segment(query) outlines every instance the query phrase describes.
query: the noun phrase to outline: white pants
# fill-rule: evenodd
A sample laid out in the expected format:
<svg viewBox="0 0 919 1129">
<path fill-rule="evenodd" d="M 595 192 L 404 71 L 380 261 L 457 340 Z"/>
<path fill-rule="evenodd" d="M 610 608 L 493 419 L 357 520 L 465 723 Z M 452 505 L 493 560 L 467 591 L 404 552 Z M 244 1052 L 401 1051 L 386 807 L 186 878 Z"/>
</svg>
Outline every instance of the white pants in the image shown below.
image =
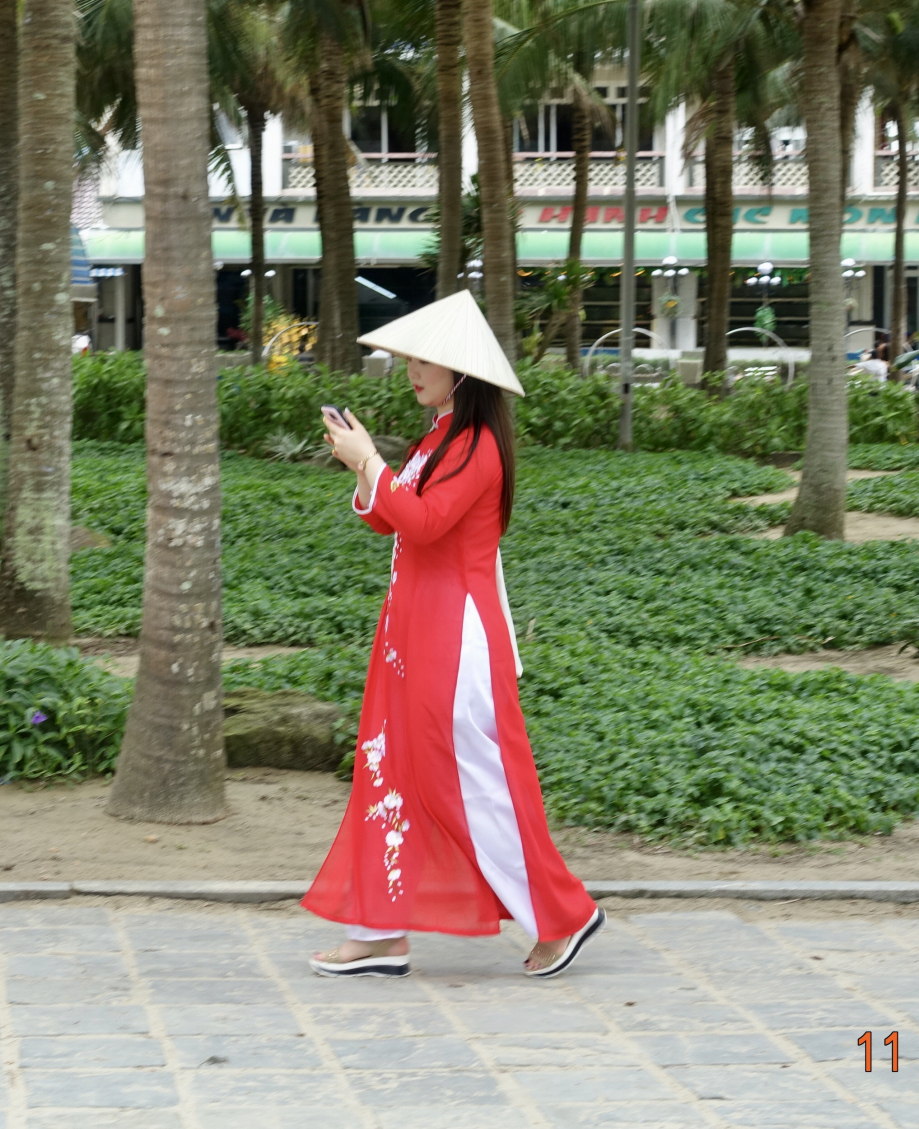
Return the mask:
<svg viewBox="0 0 919 1129">
<path fill-rule="evenodd" d="M 376 930 L 357 925 L 346 925 L 346 935 L 348 939 L 360 942 L 374 942 L 389 939 L 396 939 L 406 936 L 405 932 L 396 932 L 384 930 Z"/>
</svg>

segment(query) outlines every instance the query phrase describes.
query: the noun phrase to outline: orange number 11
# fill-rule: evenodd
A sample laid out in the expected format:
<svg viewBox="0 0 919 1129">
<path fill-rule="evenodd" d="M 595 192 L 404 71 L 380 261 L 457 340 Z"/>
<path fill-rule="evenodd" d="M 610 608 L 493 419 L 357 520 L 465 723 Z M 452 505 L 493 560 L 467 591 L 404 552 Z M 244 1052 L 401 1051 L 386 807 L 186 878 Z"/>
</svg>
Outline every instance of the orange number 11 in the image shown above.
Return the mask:
<svg viewBox="0 0 919 1129">
<path fill-rule="evenodd" d="M 865 1072 L 872 1072 L 872 1033 L 868 1029 L 858 1040 L 858 1045 L 863 1045 L 865 1049 Z"/>
<path fill-rule="evenodd" d="M 864 1046 L 865 1056 L 865 1072 L 872 1072 L 872 1032 L 868 1029 L 857 1041 L 859 1046 Z M 892 1057 L 891 1064 L 893 1072 L 898 1072 L 898 1031 L 893 1031 L 884 1039 L 884 1046 L 891 1046 L 891 1053 Z"/>
</svg>

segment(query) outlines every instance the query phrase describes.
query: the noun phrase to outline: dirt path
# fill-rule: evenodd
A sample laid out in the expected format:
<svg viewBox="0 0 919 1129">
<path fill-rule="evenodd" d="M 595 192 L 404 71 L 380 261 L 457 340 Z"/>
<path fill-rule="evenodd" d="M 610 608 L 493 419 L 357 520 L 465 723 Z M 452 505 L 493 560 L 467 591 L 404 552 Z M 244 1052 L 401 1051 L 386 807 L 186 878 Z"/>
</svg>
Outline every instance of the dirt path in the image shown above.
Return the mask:
<svg viewBox="0 0 919 1129">
<path fill-rule="evenodd" d="M 900 654 L 900 643 L 851 651 L 824 650 L 801 654 L 782 654 L 768 657 L 750 656 L 739 659 L 739 665 L 752 669 L 762 667 L 777 668 L 792 672 L 810 671 L 838 667 L 850 673 L 861 675 L 881 674 L 896 680 L 919 682 L 919 656 L 913 648 Z"/>
<path fill-rule="evenodd" d="M 919 539 L 919 518 L 898 516 L 881 513 L 866 513 L 855 511 L 846 511 L 846 542 L 861 543 L 876 540 L 894 540 Z M 785 491 L 739 498 L 734 501 L 754 505 L 793 502 L 797 494 L 797 486 Z M 848 470 L 847 481 L 885 476 L 899 472 L 893 471 Z M 763 539 L 779 539 L 783 534 L 784 526 L 777 526 L 751 536 Z M 800 471 L 789 471 L 796 479 L 800 480 Z"/>
<path fill-rule="evenodd" d="M 180 827 L 115 820 L 103 813 L 109 784 L 98 780 L 72 785 L 59 784 L 33 789 L 18 784 L 0 787 L 0 881 L 100 879 L 308 879 L 315 874 L 337 830 L 347 800 L 348 785 L 326 774 L 247 769 L 229 773 L 227 787 L 230 816 L 214 825 Z M 915 880 L 919 877 L 919 822 L 902 825 L 890 836 L 873 836 L 857 841 L 762 848 L 750 851 L 680 851 L 644 845 L 635 837 L 578 829 L 559 829 L 554 836 L 569 866 L 583 879 L 740 879 Z"/>
</svg>

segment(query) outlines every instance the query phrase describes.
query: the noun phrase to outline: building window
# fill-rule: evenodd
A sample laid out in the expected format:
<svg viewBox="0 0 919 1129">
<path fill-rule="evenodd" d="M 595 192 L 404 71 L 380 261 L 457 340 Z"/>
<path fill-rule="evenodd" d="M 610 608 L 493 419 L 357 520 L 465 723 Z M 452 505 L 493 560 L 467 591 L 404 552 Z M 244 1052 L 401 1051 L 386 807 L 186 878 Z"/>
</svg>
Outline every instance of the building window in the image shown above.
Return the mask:
<svg viewBox="0 0 919 1129">
<path fill-rule="evenodd" d="M 376 154 L 385 152 L 384 139 L 384 112 L 382 107 L 372 105 L 353 108 L 350 114 L 350 138 L 360 152 Z"/>
<path fill-rule="evenodd" d="M 352 107 L 346 116 L 346 133 L 360 152 L 386 159 L 393 155 L 415 159 L 419 155 L 414 115 L 384 106 L 372 104 Z"/>
<path fill-rule="evenodd" d="M 526 109 L 522 115 L 515 120 L 514 144 L 515 151 L 537 153 L 543 151 L 545 147 L 543 139 L 543 118 L 544 106 L 534 106 Z"/>
<path fill-rule="evenodd" d="M 387 129 L 387 147 L 386 151 L 392 154 L 416 154 L 418 150 L 417 131 L 414 115 L 403 110 L 399 111 L 395 108 L 388 107 L 384 109 L 383 114 Z"/>
<path fill-rule="evenodd" d="M 514 151 L 519 154 L 544 155 L 564 157 L 573 154 L 573 110 L 570 102 L 552 101 L 527 109 L 514 123 Z M 594 122 L 591 147 L 592 152 L 597 154 L 619 152 L 625 147 L 626 104 L 627 88 L 603 85 L 593 88 L 607 106 L 608 114 L 605 120 Z M 652 116 L 647 101 L 649 90 L 641 87 L 640 95 L 639 152 L 649 152 L 653 150 L 654 137 Z"/>
</svg>

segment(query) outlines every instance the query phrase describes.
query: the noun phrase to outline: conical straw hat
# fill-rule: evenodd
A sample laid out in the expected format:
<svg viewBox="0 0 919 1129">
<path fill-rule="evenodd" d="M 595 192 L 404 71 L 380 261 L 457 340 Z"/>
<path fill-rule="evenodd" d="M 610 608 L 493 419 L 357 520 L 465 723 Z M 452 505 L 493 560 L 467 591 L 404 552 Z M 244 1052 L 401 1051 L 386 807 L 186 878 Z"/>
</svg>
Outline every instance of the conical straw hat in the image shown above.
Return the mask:
<svg viewBox="0 0 919 1129">
<path fill-rule="evenodd" d="M 470 291 L 464 289 L 402 317 L 358 338 L 358 344 L 444 366 L 522 396 L 525 391 Z"/>
</svg>

